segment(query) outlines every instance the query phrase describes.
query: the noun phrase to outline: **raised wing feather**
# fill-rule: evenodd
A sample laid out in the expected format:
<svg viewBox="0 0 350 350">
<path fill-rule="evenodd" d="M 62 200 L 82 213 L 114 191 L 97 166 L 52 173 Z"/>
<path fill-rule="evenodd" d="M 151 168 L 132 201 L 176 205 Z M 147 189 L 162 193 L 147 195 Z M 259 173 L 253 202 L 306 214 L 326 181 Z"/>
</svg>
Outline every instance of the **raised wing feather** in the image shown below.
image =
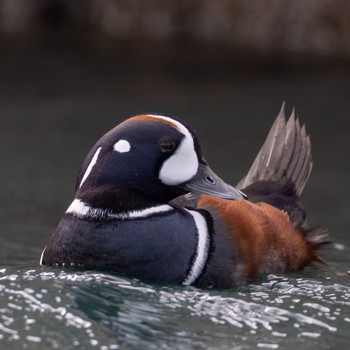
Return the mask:
<svg viewBox="0 0 350 350">
<path fill-rule="evenodd" d="M 301 127 L 300 122 L 293 111 L 288 121 L 286 121 L 283 102 L 281 110 L 273 124 L 265 141 L 247 174 L 237 185 L 237 189 L 243 189 L 252 184 L 259 181 L 272 182 L 277 183 L 281 185 L 289 183 L 294 185 L 296 196 L 300 196 L 310 175 L 312 167 L 312 160 L 310 139 L 306 132 L 305 126 Z"/>
</svg>

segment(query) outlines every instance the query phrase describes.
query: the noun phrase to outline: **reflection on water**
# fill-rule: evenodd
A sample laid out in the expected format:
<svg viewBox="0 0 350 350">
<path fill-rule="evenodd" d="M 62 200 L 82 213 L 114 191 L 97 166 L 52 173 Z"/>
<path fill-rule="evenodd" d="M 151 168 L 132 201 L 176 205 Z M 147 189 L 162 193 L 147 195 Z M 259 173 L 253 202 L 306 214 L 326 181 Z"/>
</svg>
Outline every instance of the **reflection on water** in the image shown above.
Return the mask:
<svg viewBox="0 0 350 350">
<path fill-rule="evenodd" d="M 350 321 L 350 287 L 336 282 L 327 272 L 318 272 L 323 281 L 312 272 L 313 276 L 302 275 L 288 277 L 269 275 L 262 283 L 229 290 L 202 290 L 172 286 L 161 286 L 101 273 L 53 270 L 41 268 L 26 270 L 16 270 L 4 267 L 0 272 L 0 339 L 9 348 L 17 348 L 19 343 L 36 349 L 55 348 L 94 348 L 103 350 L 112 349 L 157 349 L 192 348 L 196 349 L 273 348 L 295 346 L 301 342 L 304 348 L 328 348 L 335 341 L 339 346 L 346 337 Z"/>
</svg>

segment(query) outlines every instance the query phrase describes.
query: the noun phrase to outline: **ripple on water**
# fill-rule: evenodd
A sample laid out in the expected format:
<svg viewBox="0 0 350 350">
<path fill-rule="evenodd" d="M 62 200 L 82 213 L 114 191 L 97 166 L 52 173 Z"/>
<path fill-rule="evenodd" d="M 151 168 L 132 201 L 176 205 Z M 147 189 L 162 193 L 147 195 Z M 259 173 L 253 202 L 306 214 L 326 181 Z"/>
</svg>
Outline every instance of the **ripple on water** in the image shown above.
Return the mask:
<svg viewBox="0 0 350 350">
<path fill-rule="evenodd" d="M 304 348 L 317 346 L 322 349 L 330 338 L 337 341 L 346 339 L 348 325 L 350 321 L 350 288 L 342 284 L 297 277 L 284 277 L 269 275 L 263 283 L 230 290 L 202 290 L 172 286 L 162 287 L 103 273 L 75 271 L 63 271 L 40 268 L 23 271 L 7 269 L 0 270 L 0 340 L 13 348 L 30 347 L 37 349 L 56 348 L 94 348 L 103 350 L 120 348 L 170 349 L 177 348 L 230 349 L 237 347 L 241 349 L 253 347 L 275 349 L 286 345 L 293 346 L 303 342 Z"/>
</svg>

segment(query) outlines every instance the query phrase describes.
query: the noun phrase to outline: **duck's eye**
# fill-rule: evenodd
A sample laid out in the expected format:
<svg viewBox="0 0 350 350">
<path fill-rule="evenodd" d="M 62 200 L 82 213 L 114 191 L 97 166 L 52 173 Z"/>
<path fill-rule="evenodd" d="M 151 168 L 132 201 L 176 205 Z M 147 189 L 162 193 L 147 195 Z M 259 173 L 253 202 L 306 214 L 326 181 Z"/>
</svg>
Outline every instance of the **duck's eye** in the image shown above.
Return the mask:
<svg viewBox="0 0 350 350">
<path fill-rule="evenodd" d="M 160 146 L 162 150 L 162 152 L 170 152 L 174 150 L 175 148 L 175 144 L 173 142 L 169 141 L 162 141 L 160 144 Z"/>
</svg>

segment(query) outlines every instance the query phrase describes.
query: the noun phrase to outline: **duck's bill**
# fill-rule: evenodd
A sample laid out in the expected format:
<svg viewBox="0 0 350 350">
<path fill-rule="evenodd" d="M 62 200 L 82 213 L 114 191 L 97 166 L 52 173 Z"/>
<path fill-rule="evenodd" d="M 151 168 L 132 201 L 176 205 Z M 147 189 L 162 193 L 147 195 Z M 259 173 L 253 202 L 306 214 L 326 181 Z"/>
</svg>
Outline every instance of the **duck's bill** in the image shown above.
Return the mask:
<svg viewBox="0 0 350 350">
<path fill-rule="evenodd" d="M 200 164 L 197 173 L 188 183 L 184 184 L 184 188 L 189 191 L 194 193 L 205 194 L 221 198 L 233 200 L 240 200 L 246 198 L 246 195 L 241 191 L 226 183 L 219 177 L 214 173 L 208 165 Z"/>
</svg>

